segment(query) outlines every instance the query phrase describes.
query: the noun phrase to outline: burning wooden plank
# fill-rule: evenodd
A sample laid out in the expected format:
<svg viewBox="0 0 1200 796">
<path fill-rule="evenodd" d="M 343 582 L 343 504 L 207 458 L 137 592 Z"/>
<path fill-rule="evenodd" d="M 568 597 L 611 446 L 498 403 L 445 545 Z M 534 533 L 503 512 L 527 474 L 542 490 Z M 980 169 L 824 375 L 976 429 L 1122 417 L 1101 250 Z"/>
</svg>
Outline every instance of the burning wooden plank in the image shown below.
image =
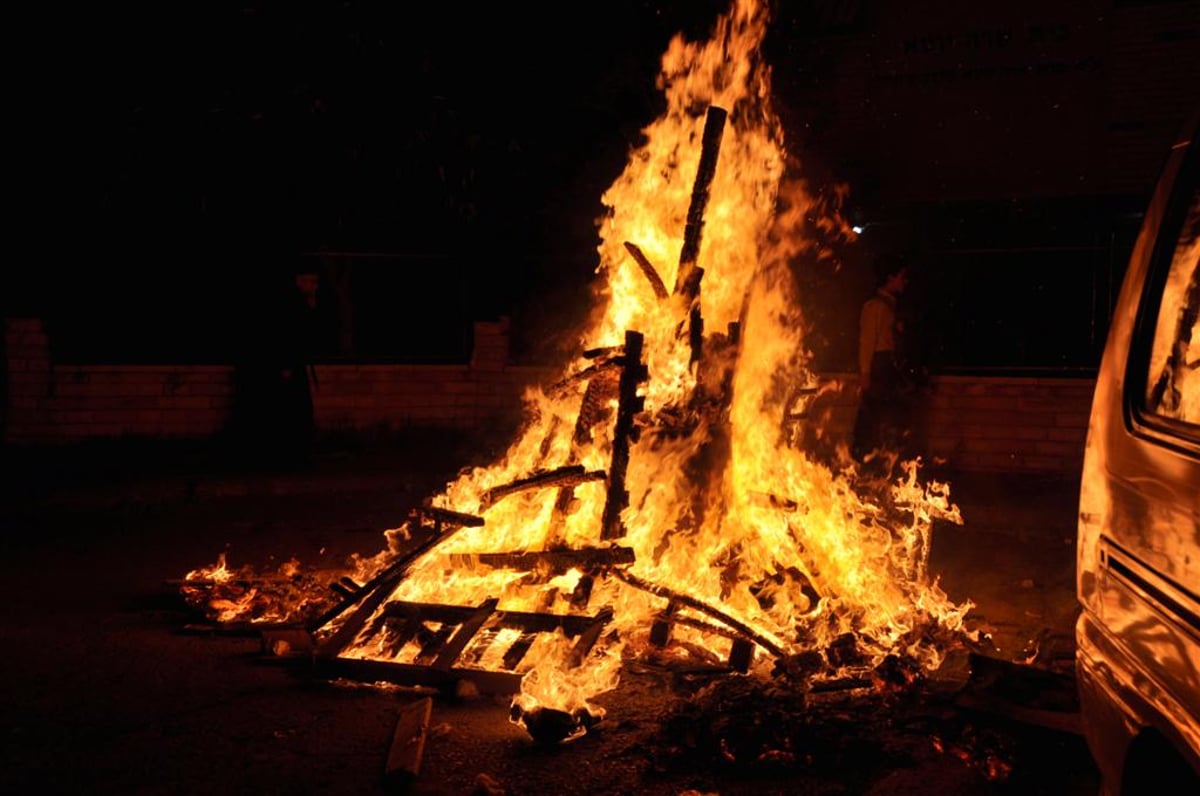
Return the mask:
<svg viewBox="0 0 1200 796">
<path fill-rule="evenodd" d="M 490 626 L 500 628 L 512 628 L 534 633 L 553 632 L 560 630 L 569 637 L 576 637 L 591 629 L 602 617 L 605 621 L 612 616 L 604 611 L 592 616 L 570 614 L 557 614 L 500 610 L 493 610 Z M 450 624 L 459 624 L 466 621 L 478 609 L 471 607 L 429 603 L 416 603 L 401 601 L 391 601 L 384 606 L 383 611 L 387 616 L 417 616 L 424 620 Z"/>
<path fill-rule="evenodd" d="M 612 572 L 619 579 L 632 586 L 665 598 L 670 601 L 705 614 L 721 622 L 778 657 L 783 658 L 785 653 L 777 644 L 728 614 L 695 598 L 674 591 L 666 587 L 649 582 L 624 570 L 617 569 Z"/>
<path fill-rule="evenodd" d="M 700 359 L 703 337 L 703 320 L 700 313 L 699 292 L 704 270 L 697 266 L 704 222 L 704 213 L 708 202 L 711 185 L 715 173 L 727 112 L 720 107 L 710 106 L 707 112 L 701 147 L 701 155 L 685 226 L 684 237 L 674 289 L 675 294 L 684 298 L 688 311 L 688 335 L 692 351 L 692 363 Z"/>
<path fill-rule="evenodd" d="M 380 613 L 385 625 L 390 620 L 401 622 L 395 641 L 388 646 L 397 650 L 424 631 L 427 636 L 414 663 L 323 656 L 314 663 L 322 674 L 450 689 L 460 680 L 471 680 L 482 693 L 509 694 L 519 692 L 522 674 L 515 670 L 537 634 L 560 632 L 574 641 L 568 656 L 568 666 L 581 666 L 613 615 L 610 608 L 593 615 L 555 614 L 496 610 L 497 600 L 490 599 L 475 607 L 394 601 L 383 604 Z M 491 645 L 499 630 L 515 630 L 509 647 L 490 657 L 504 665 L 505 671 L 477 666 L 484 653 L 477 646 Z M 426 622 L 441 625 L 438 631 L 430 633 L 425 627 Z"/>
<path fill-rule="evenodd" d="M 530 572 L 536 571 L 554 574 L 560 574 L 575 568 L 587 571 L 595 568 L 634 564 L 635 560 L 634 550 L 627 547 L 598 547 L 594 548 L 554 550 L 528 552 L 509 552 L 454 554 L 451 561 L 464 566 L 480 566 Z"/>
<path fill-rule="evenodd" d="M 640 268 L 642 273 L 650 284 L 657 298 L 664 300 L 668 298 L 669 294 L 657 270 L 636 244 L 626 241 L 624 245 Z"/>
<path fill-rule="evenodd" d="M 629 504 L 629 493 L 624 483 L 628 467 L 631 443 L 636 435 L 634 418 L 644 407 L 644 398 L 637 395 L 638 386 L 648 378 L 648 372 L 642 361 L 643 335 L 634 331 L 626 331 L 625 340 L 624 366 L 620 378 L 618 410 L 613 435 L 612 454 L 607 497 L 601 523 L 601 539 L 610 540 L 624 536 L 625 530 L 619 515 Z"/>
<path fill-rule="evenodd" d="M 609 417 L 611 399 L 619 394 L 619 384 L 620 372 L 608 367 L 589 379 L 580 405 L 572 435 L 569 458 L 572 465 L 578 461 L 580 449 L 592 440 L 593 429 Z M 575 484 L 565 484 L 560 488 L 555 500 L 546 539 L 547 546 L 555 546 L 561 543 L 566 522 L 575 505 Z M 608 361 L 610 366 L 622 366 L 622 360 L 615 358 Z"/>
<path fill-rule="evenodd" d="M 354 613 L 322 644 L 319 651 L 323 655 L 336 655 L 361 629 L 364 624 L 404 577 L 413 561 L 446 539 L 456 530 L 464 526 L 479 527 L 485 523 L 482 518 L 445 509 L 428 506 L 415 510 L 414 514 L 417 521 L 432 520 L 432 527 L 419 524 L 423 537 L 404 554 L 383 570 L 359 590 L 319 617 L 309 626 L 314 632 L 356 605 Z"/>
<path fill-rule="evenodd" d="M 481 499 L 481 509 L 489 508 L 501 499 L 517 492 L 554 486 L 572 486 L 590 481 L 605 480 L 606 474 L 602 471 L 586 471 L 582 465 L 568 465 L 557 469 L 532 475 L 488 490 Z"/>
<path fill-rule="evenodd" d="M 363 586 L 347 576 L 343 576 L 336 581 L 330 584 L 330 588 L 345 598 L 352 598 L 362 591 Z"/>
<path fill-rule="evenodd" d="M 499 601 L 495 598 L 490 598 L 482 603 L 467 616 L 438 654 L 432 665 L 435 669 L 448 670 L 469 643 L 495 611 Z"/>
</svg>

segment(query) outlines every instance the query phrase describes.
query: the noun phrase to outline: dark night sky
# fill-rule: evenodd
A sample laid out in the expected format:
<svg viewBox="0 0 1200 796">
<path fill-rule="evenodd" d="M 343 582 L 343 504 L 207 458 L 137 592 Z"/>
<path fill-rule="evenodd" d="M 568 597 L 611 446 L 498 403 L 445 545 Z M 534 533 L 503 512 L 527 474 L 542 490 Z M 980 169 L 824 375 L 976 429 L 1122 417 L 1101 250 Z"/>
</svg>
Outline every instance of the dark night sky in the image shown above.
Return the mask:
<svg viewBox="0 0 1200 796">
<path fill-rule="evenodd" d="M 618 0 L 592 6 L 482 3 L 166 3 L 25 11 L 30 80 L 20 88 L 25 221 L 19 226 L 38 262 L 18 277 L 8 307 L 75 317 L 148 312 L 163 321 L 181 313 L 203 323 L 204 307 L 223 306 L 251 280 L 316 248 L 394 254 L 441 264 L 417 269 L 405 280 L 412 292 L 441 291 L 449 280 L 472 294 L 456 300 L 455 311 L 479 316 L 503 311 L 548 280 L 587 279 L 595 243 L 593 224 L 602 191 L 619 172 L 640 128 L 657 115 L 656 69 L 666 43 L 677 30 L 702 37 L 725 3 Z"/>
<path fill-rule="evenodd" d="M 36 313 L 73 324 L 76 338 L 110 337 L 110 350 L 159 328 L 164 357 L 179 354 L 171 329 L 237 341 L 239 328 L 213 331 L 213 319 L 250 313 L 265 276 L 317 248 L 395 255 L 390 280 L 370 292 L 377 313 L 403 318 L 436 311 L 462 322 L 541 304 L 568 313 L 593 272 L 599 196 L 621 170 L 641 128 L 659 114 L 656 67 L 672 34 L 702 39 L 728 3 L 711 0 L 614 0 L 593 4 L 365 3 L 347 1 L 303 4 L 194 2 L 21 8 L 12 27 L 18 46 L 13 149 L 20 199 L 14 226 L 28 260 L 11 271 L 2 303 L 7 314 Z M 1104 122 L 1085 109 L 1064 126 L 1047 109 L 1050 98 L 1079 103 L 1078 86 L 1105 86 L 1052 77 L 1028 83 L 1012 78 L 907 90 L 899 84 L 871 84 L 876 105 L 860 107 L 859 73 L 891 68 L 885 57 L 937 35 L 1005 25 L 1018 32 L 1075 19 L 1078 2 L 1023 2 L 991 19 L 984 10 L 957 24 L 938 15 L 881 16 L 864 46 L 876 52 L 834 56 L 842 11 L 883 14 L 891 5 L 796 0 L 782 5 L 768 39 L 777 87 L 811 96 L 796 107 L 781 106 L 790 133 L 824 134 L 828 144 L 879 157 L 859 159 L 908 192 L 943 154 L 941 177 L 987 186 L 958 161 L 1025 183 L 1042 170 L 1046 187 L 1073 175 L 1059 165 L 1103 151 Z M 1070 148 L 1068 159 L 1041 145 L 1043 163 L 1012 169 L 1014 150 L 987 162 L 986 155 L 1048 137 Z M 1069 61 L 1098 44 L 1081 35 L 1046 57 Z M 996 62 L 1004 68 L 1044 54 L 1028 47 Z M 906 77 L 923 76 L 930 68 L 912 58 Z M 806 38 L 816 20 L 826 27 L 823 41 Z"/>
<path fill-rule="evenodd" d="M 156 10 L 74 10 L 49 40 L 43 63 L 50 83 L 33 99 L 34 147 L 40 147 L 34 203 L 55 226 L 66 220 L 73 248 L 134 260 L 203 256 L 233 248 L 285 253 L 325 246 L 342 249 L 399 252 L 442 251 L 450 234 L 456 245 L 489 249 L 554 244 L 538 232 L 543 213 L 553 225 L 591 226 L 586 212 L 622 164 L 627 146 L 655 111 L 654 71 L 667 39 L 682 23 L 648 2 L 609 2 L 600 13 L 490 4 L 343 4 L 160 4 Z M 583 197 L 584 218 L 556 218 L 558 205 Z"/>
</svg>

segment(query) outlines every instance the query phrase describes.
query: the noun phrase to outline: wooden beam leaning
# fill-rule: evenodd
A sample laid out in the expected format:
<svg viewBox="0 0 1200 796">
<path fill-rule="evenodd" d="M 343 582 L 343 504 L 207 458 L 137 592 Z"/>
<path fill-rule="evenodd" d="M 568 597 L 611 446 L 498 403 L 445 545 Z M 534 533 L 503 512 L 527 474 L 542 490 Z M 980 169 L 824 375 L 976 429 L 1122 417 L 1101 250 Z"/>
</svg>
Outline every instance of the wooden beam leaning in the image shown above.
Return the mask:
<svg viewBox="0 0 1200 796">
<path fill-rule="evenodd" d="M 625 529 L 619 515 L 629 504 L 629 494 L 625 484 L 631 445 L 637 433 L 634 423 L 635 416 L 643 410 L 645 399 L 637 394 L 638 386 L 648 378 L 647 367 L 642 363 L 643 337 L 638 331 L 626 330 L 623 366 L 620 378 L 617 415 L 613 432 L 612 454 L 609 472 L 608 491 L 602 517 L 601 540 L 609 540 L 624 537 Z"/>
<path fill-rule="evenodd" d="M 433 526 L 418 525 L 424 532 L 424 537 L 390 565 L 374 577 L 357 592 L 320 616 L 308 628 L 315 632 L 352 607 L 354 611 L 332 635 L 321 644 L 318 651 L 321 656 L 336 656 L 357 633 L 403 578 L 412 562 L 450 536 L 461 527 L 480 527 L 485 521 L 480 517 L 429 506 L 414 510 L 413 518 L 420 522 L 433 520 Z"/>
<path fill-rule="evenodd" d="M 654 291 L 656 297 L 661 300 L 667 299 L 669 294 L 657 270 L 637 245 L 631 242 L 626 241 L 623 245 L 632 256 Z"/>
<path fill-rule="evenodd" d="M 720 107 L 710 106 L 707 112 L 701 146 L 701 154 L 684 230 L 684 237 L 674 289 L 674 294 L 683 298 L 688 314 L 687 331 L 692 352 L 690 360 L 694 363 L 700 359 L 703 337 L 703 321 L 700 311 L 699 295 L 703 270 L 697 266 L 706 208 L 712 181 L 715 174 L 727 112 Z"/>
</svg>

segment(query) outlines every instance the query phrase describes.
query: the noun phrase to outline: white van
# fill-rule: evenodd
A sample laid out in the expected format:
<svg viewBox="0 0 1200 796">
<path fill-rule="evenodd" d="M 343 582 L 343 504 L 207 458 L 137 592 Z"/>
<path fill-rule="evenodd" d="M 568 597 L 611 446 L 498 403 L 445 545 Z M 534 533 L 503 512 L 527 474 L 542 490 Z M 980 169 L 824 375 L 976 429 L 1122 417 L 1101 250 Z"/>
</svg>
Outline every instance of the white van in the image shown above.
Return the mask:
<svg viewBox="0 0 1200 796">
<path fill-rule="evenodd" d="M 1200 312 L 1200 148 L 1195 117 L 1173 146 L 1133 251 L 1118 300 L 1098 374 L 1087 437 L 1081 485 L 1077 559 L 1077 593 L 1081 609 L 1076 628 L 1076 666 L 1084 735 L 1102 776 L 1104 794 L 1200 794 Z"/>
</svg>

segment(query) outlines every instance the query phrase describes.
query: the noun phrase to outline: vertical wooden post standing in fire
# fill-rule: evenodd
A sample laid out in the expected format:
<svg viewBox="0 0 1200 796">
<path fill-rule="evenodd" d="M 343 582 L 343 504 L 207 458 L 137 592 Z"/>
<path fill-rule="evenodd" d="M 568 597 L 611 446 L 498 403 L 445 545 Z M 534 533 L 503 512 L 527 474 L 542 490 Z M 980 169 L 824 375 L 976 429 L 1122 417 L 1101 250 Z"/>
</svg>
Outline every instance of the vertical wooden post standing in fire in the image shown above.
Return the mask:
<svg viewBox="0 0 1200 796">
<path fill-rule="evenodd" d="M 620 518 L 621 512 L 628 506 L 629 494 L 624 484 L 629 460 L 630 444 L 634 435 L 633 417 L 643 409 L 644 399 L 637 395 L 638 385 L 647 378 L 648 373 L 642 362 L 643 336 L 636 331 L 626 331 L 622 368 L 619 385 L 618 407 L 613 436 L 613 450 L 605 505 L 602 518 L 601 539 L 608 540 L 623 537 L 625 530 Z"/>
<path fill-rule="evenodd" d="M 674 290 L 674 295 L 683 296 L 687 303 L 688 311 L 688 333 L 691 350 L 691 362 L 695 363 L 700 358 L 703 335 L 703 320 L 700 313 L 699 294 L 703 271 L 697 264 L 704 220 L 704 214 L 709 196 L 709 192 L 716 168 L 727 112 L 721 108 L 711 105 L 708 110 L 703 133 L 701 155 L 686 222 L 683 242 Z"/>
</svg>

